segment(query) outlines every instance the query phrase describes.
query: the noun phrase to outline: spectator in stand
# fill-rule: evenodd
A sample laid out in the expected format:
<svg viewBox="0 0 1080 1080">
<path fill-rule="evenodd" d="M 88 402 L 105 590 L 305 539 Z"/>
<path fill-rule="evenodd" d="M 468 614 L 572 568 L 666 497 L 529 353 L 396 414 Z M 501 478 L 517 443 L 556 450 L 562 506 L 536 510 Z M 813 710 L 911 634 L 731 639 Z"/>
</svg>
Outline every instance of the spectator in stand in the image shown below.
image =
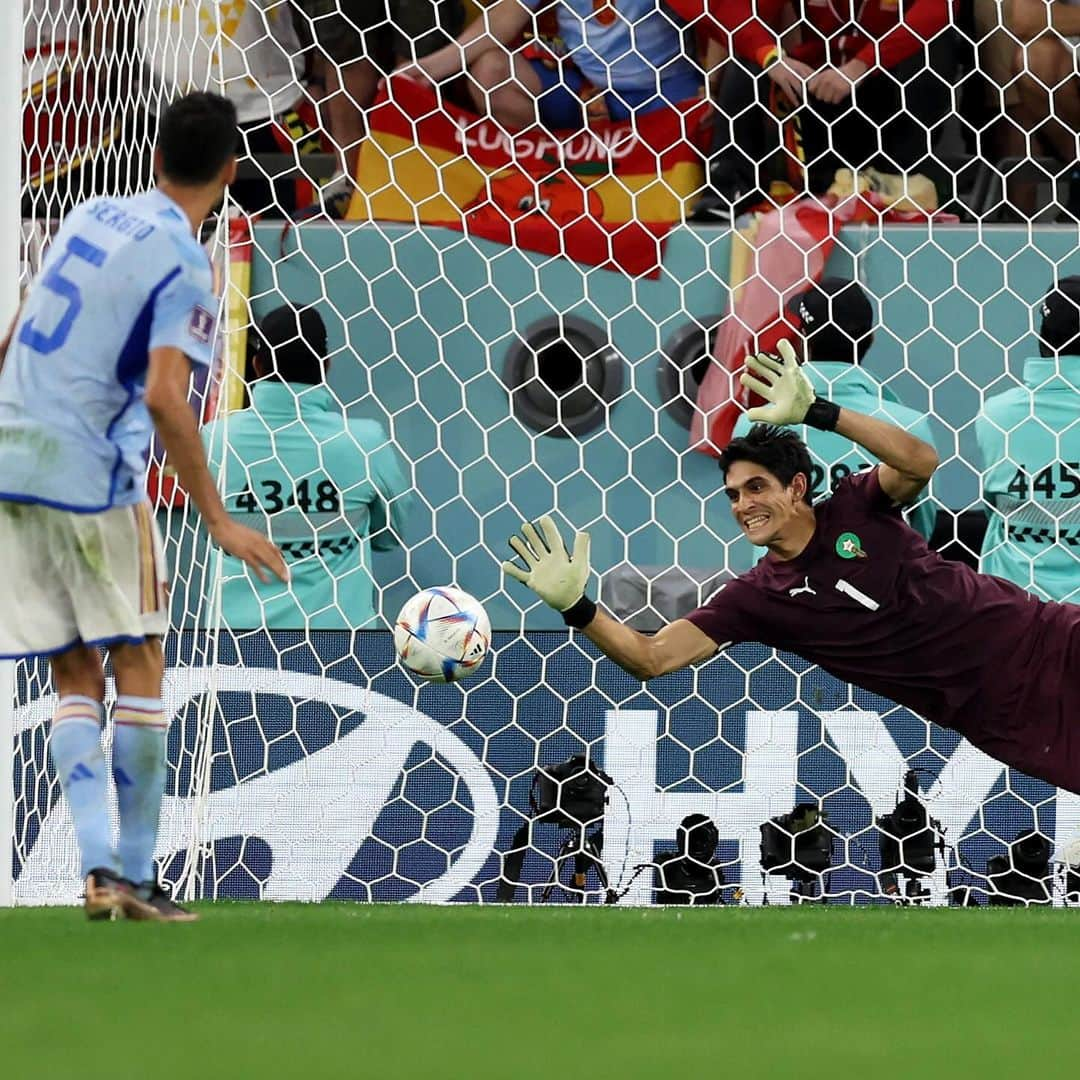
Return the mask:
<svg viewBox="0 0 1080 1080">
<path fill-rule="evenodd" d="M 210 88 L 229 98 L 235 105 L 246 155 L 251 158 L 261 153 L 304 153 L 323 150 L 317 117 L 303 77 L 302 51 L 289 5 L 278 0 L 249 0 L 226 10 L 223 4 L 177 4 L 172 0 L 144 0 L 139 36 L 150 82 L 150 107 L 156 113 L 158 105 L 196 89 Z M 315 189 L 309 181 L 288 176 L 276 181 L 268 174 L 266 178 L 242 179 L 230 186 L 230 194 L 247 213 L 271 216 L 290 215 L 314 201 Z M 136 13 L 138 5 L 132 3 L 126 10 Z"/>
<path fill-rule="evenodd" d="M 962 5 L 958 14 L 958 25 L 961 31 L 975 46 L 971 55 L 975 69 L 969 77 L 971 87 L 978 99 L 972 110 L 966 86 L 964 92 L 966 110 L 961 110 L 963 116 L 982 132 L 981 155 L 987 161 L 994 162 L 1006 157 L 1023 155 L 1025 141 L 1016 116 L 1020 98 L 1016 77 L 1017 42 L 1007 25 L 1007 12 L 1012 4 L 999 0 L 970 0 L 968 5 Z"/>
<path fill-rule="evenodd" d="M 881 384 L 860 366 L 874 339 L 875 314 L 869 296 L 855 280 L 828 276 L 791 301 L 788 309 L 799 319 L 806 355 L 802 368 L 817 394 L 842 406 L 888 421 L 933 446 L 933 433 L 927 415 L 900 403 L 888 386 Z M 873 467 L 877 462 L 856 444 L 837 433 L 805 427 L 796 431 L 809 448 L 812 464 L 811 488 L 816 498 L 831 493 L 844 477 Z M 917 503 L 907 511 L 908 524 L 928 540 L 932 534 L 937 514 L 935 502 L 925 490 Z M 753 425 L 743 414 L 734 428 L 734 437 L 745 436 Z"/>
<path fill-rule="evenodd" d="M 982 549 L 981 570 L 1016 583 L 1042 599 L 1080 603 L 1080 276 L 1064 277 L 1043 300 L 1039 340 L 1039 357 L 1025 361 L 1022 384 L 988 399 L 975 427 L 984 467 L 983 492 L 990 518 Z"/>
<path fill-rule="evenodd" d="M 359 629 L 377 625 L 370 552 L 396 548 L 413 501 L 407 479 L 385 430 L 375 421 L 349 418 L 324 380 L 328 369 L 326 328 L 316 309 L 282 306 L 267 314 L 253 338 L 251 362 L 256 377 L 251 406 L 210 423 L 202 430 L 211 470 L 221 478 L 219 485 L 229 514 L 275 536 L 291 572 L 288 584 L 259 582 L 238 560 L 225 557 L 222 590 L 222 620 L 233 628 L 315 629 Z"/>
<path fill-rule="evenodd" d="M 117 189 L 116 173 L 126 174 L 132 164 L 121 148 L 125 130 L 139 131 L 139 114 L 132 95 L 124 42 L 116 40 L 117 19 L 113 13 L 100 7 L 97 0 L 23 0 L 23 95 L 22 216 L 43 223 L 50 218 L 59 219 L 78 202 L 95 194 Z"/>
<path fill-rule="evenodd" d="M 467 70 L 473 103 L 480 113 L 489 114 L 506 129 L 514 132 L 538 123 L 548 129 L 579 129 L 590 119 L 621 120 L 696 96 L 702 88 L 702 74 L 687 43 L 683 20 L 659 0 L 591 0 L 503 0 L 497 0 L 454 41 L 421 61 L 400 69 L 410 76 L 436 85 Z M 557 22 L 557 38 L 533 43 L 526 50 L 516 47 L 524 31 L 537 26 L 537 11 L 553 11 Z"/>
<path fill-rule="evenodd" d="M 711 0 L 712 34 L 732 38 L 734 59 L 724 79 L 719 111 L 731 119 L 731 142 L 710 163 L 711 188 L 695 210 L 698 219 L 725 221 L 769 192 L 768 162 L 783 145 L 790 163 L 805 162 L 804 186 L 813 194 L 827 191 L 840 167 L 857 171 L 871 166 L 890 174 L 924 173 L 938 180 L 943 178 L 930 150 L 935 131 L 950 111 L 953 48 L 949 28 L 950 0 L 866 0 L 849 21 L 832 2 L 805 3 L 801 18 L 789 31 L 785 18 L 786 0 Z M 784 128 L 789 116 L 796 129 Z"/>
<path fill-rule="evenodd" d="M 329 132 L 342 157 L 344 177 L 355 178 L 360 146 L 365 133 L 364 112 L 371 104 L 379 82 L 394 65 L 395 59 L 419 57 L 445 44 L 448 36 L 458 33 L 465 17 L 461 0 L 293 0 L 306 37 L 318 46 L 314 57 L 326 91 L 322 106 L 326 113 Z M 339 187 L 348 194 L 352 186 L 346 182 Z"/>
<path fill-rule="evenodd" d="M 1016 70 L 1020 76 L 1017 85 L 1019 104 L 1014 115 L 1030 137 L 1027 153 L 1033 157 L 1045 152 L 1062 162 L 1064 168 L 1075 170 L 1080 151 L 1078 136 L 1080 129 L 1080 78 L 1077 73 L 1077 50 L 1080 45 L 1080 0 L 1012 0 L 1007 16 L 1007 26 L 1019 44 L 1016 53 Z M 1029 184 L 1010 191 L 1011 202 L 1026 216 L 1033 216 L 1040 209 L 1036 203 L 1036 185 Z M 1072 216 L 1080 218 L 1080 183 L 1074 178 L 1070 191 L 1068 209 Z"/>
</svg>

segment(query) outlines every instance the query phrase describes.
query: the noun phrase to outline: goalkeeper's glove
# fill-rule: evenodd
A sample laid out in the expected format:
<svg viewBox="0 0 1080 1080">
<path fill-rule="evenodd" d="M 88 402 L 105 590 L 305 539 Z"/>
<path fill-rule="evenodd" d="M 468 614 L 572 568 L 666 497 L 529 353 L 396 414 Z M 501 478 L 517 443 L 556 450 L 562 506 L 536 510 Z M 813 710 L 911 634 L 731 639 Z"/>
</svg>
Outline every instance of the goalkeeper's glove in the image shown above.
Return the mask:
<svg viewBox="0 0 1080 1080">
<path fill-rule="evenodd" d="M 589 573 L 589 533 L 581 532 L 576 533 L 572 557 L 568 554 L 559 530 L 551 517 L 546 515 L 539 519 L 540 532 L 530 523 L 523 524 L 520 537 L 516 533 L 509 538 L 509 545 L 522 559 L 527 569 L 523 569 L 514 562 L 504 561 L 501 567 L 505 573 L 526 585 L 548 605 L 561 613 L 568 625 L 583 628 L 595 616 L 596 604 L 584 595 Z"/>
<path fill-rule="evenodd" d="M 752 421 L 778 425 L 809 424 L 822 430 L 834 430 L 839 413 L 839 407 L 824 399 L 817 398 L 811 383 L 801 369 L 794 349 L 788 340 L 781 340 L 778 345 L 779 357 L 763 353 L 749 357 L 746 363 L 751 372 L 744 372 L 740 377 L 741 384 L 764 398 L 768 404 L 750 409 L 746 415 Z"/>
</svg>

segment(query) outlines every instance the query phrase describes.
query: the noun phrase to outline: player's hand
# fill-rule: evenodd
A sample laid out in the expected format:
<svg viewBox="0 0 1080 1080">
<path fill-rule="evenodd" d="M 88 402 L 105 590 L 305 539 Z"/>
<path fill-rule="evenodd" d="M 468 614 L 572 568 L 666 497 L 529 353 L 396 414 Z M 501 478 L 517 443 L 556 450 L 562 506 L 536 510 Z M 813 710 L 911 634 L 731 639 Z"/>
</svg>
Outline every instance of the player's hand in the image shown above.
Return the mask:
<svg viewBox="0 0 1080 1080">
<path fill-rule="evenodd" d="M 262 583 L 269 583 L 271 574 L 287 584 L 289 577 L 289 572 L 279 549 L 264 535 L 231 519 L 226 519 L 223 523 L 209 530 L 212 538 L 224 551 L 248 564 Z"/>
<path fill-rule="evenodd" d="M 742 385 L 765 398 L 768 404 L 750 409 L 747 414 L 749 420 L 778 425 L 801 424 L 816 396 L 811 383 L 801 369 L 794 349 L 788 340 L 780 340 L 778 347 L 779 357 L 762 353 L 747 358 L 747 366 L 753 374 L 745 372 L 739 377 Z"/>
<path fill-rule="evenodd" d="M 550 516 L 546 515 L 539 519 L 540 532 L 530 523 L 523 524 L 520 535 L 512 535 L 507 542 L 526 564 L 526 571 L 512 561 L 503 562 L 502 567 L 504 572 L 529 587 L 549 606 L 561 612 L 571 609 L 584 594 L 590 570 L 589 561 L 590 536 L 586 531 L 576 533 L 572 557 L 568 554 L 558 528 Z"/>
</svg>

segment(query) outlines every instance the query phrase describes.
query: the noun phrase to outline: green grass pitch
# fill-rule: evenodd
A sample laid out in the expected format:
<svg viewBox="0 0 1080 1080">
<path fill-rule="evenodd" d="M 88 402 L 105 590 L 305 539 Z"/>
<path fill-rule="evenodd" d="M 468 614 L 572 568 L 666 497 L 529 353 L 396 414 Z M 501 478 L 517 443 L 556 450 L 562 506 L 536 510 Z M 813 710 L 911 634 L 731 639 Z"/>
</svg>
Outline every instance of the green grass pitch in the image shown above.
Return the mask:
<svg viewBox="0 0 1080 1080">
<path fill-rule="evenodd" d="M 934 910 L 803 908 L 689 910 L 237 903 L 198 905 L 204 920 L 193 925 L 88 924 L 77 909 L 0 910 L 0 1074 L 12 1080 L 122 1080 L 127 1077 L 274 1078 L 606 1078 L 936 1077 L 1011 1078 L 1076 1075 L 1080 998 L 1080 927 L 1075 912 L 1056 910 Z"/>
</svg>

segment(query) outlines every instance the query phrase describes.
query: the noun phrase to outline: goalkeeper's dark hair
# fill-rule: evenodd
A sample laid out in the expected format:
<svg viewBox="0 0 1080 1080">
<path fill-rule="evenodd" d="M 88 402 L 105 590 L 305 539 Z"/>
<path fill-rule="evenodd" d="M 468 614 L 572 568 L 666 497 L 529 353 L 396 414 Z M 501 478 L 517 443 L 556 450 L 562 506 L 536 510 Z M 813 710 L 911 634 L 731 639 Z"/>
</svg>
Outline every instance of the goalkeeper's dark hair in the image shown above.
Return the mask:
<svg viewBox="0 0 1080 1080">
<path fill-rule="evenodd" d="M 785 487 L 790 485 L 798 472 L 805 475 L 808 484 L 803 500 L 808 504 L 812 503 L 811 481 L 812 475 L 812 463 L 807 446 L 795 432 L 788 428 L 759 423 L 754 425 L 746 436 L 733 439 L 719 456 L 718 463 L 725 478 L 732 464 L 739 461 L 747 461 L 765 468 L 776 477 Z"/>
<path fill-rule="evenodd" d="M 237 155 L 239 147 L 239 135 L 235 105 L 226 98 L 209 92 L 193 92 L 172 102 L 161 116 L 158 129 L 157 146 L 161 153 L 161 168 L 165 178 L 179 185 L 197 186 L 209 183 L 216 178 L 230 158 Z"/>
</svg>

